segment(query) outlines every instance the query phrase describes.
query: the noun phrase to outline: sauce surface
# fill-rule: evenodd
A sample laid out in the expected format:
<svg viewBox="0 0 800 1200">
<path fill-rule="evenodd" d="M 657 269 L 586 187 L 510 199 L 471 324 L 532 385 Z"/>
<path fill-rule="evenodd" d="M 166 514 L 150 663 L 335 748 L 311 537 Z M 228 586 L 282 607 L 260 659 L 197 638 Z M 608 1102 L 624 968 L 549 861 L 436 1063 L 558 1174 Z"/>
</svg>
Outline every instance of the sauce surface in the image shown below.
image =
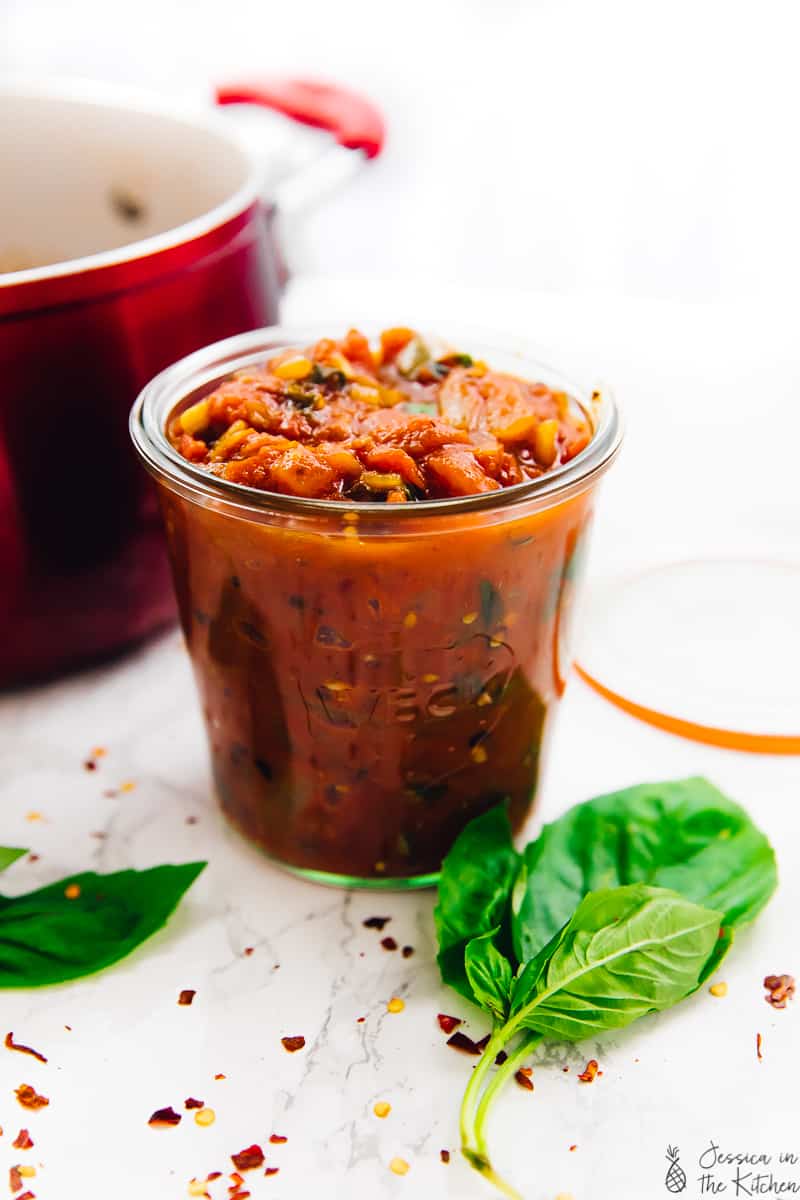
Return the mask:
<svg viewBox="0 0 800 1200">
<path fill-rule="evenodd" d="M 541 383 L 498 372 L 472 357 L 426 339 L 409 328 L 386 329 L 375 346 L 355 329 L 339 340 L 323 339 L 305 349 L 287 349 L 273 356 L 263 367 L 237 372 L 207 396 L 173 414 L 166 431 L 173 446 L 185 458 L 230 481 L 258 489 L 316 499 L 404 503 L 490 492 L 536 478 L 574 458 L 589 442 L 593 433 L 587 416 L 574 399 Z"/>
</svg>

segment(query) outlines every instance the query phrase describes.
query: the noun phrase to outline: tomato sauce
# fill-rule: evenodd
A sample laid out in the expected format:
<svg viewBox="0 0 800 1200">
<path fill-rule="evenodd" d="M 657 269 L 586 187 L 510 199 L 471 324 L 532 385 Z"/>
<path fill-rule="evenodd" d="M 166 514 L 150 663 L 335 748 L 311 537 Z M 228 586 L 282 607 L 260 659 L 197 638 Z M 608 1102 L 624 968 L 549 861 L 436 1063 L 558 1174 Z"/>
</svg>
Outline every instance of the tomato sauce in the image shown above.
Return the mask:
<svg viewBox="0 0 800 1200">
<path fill-rule="evenodd" d="M 446 347 L 434 347 L 409 330 L 388 330 L 374 347 L 359 333 L 274 355 L 263 368 L 236 372 L 210 393 L 177 406 L 167 421 L 166 433 L 177 452 L 218 478 L 272 493 L 323 501 L 307 510 L 249 508 L 244 516 L 218 504 L 197 504 L 162 483 L 161 493 L 183 626 L 202 698 L 217 789 L 224 811 L 243 832 L 277 859 L 303 872 L 348 882 L 428 881 L 465 823 L 499 801 L 507 804 L 515 830 L 530 814 L 552 709 L 563 689 L 572 598 L 591 514 L 591 488 L 549 506 L 523 501 L 471 511 L 428 509 L 427 501 L 501 490 L 545 474 L 579 454 L 592 437 L 591 418 L 569 395 L 502 373 Z M 403 514 L 382 505 L 405 505 Z"/>
</svg>

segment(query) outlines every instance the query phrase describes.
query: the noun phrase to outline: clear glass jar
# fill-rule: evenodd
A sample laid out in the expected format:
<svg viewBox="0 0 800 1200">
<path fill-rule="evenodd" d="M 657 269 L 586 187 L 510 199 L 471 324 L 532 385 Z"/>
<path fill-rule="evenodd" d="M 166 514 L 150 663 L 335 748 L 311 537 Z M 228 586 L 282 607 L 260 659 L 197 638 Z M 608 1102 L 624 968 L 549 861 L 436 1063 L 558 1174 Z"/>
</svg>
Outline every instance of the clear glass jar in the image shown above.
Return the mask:
<svg viewBox="0 0 800 1200">
<path fill-rule="evenodd" d="M 306 345 L 331 330 L 270 328 L 220 342 L 175 364 L 147 385 L 130 414 L 134 445 L 158 484 L 181 619 L 203 707 L 218 798 L 230 821 L 272 857 L 302 876 L 337 885 L 399 888 L 431 885 L 452 842 L 467 822 L 497 802 L 506 802 L 515 831 L 530 815 L 549 729 L 569 665 L 569 626 L 598 482 L 618 451 L 622 432 L 612 398 L 583 390 L 517 348 L 487 346 L 469 334 L 448 339 L 500 370 L 543 381 L 572 395 L 590 415 L 595 433 L 588 447 L 569 463 L 531 482 L 484 494 L 400 505 L 322 501 L 263 492 L 218 478 L 178 455 L 164 433 L 173 409 L 206 396 L 231 372 L 262 363 L 277 348 Z"/>
</svg>

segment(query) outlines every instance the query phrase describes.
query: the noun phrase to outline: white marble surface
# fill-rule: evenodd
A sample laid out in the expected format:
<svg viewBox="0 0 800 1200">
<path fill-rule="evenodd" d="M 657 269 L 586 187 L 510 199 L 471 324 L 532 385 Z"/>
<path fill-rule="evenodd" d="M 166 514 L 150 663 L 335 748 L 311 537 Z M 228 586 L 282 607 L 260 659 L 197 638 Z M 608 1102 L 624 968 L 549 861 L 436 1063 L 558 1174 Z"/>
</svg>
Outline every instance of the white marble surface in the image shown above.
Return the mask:
<svg viewBox="0 0 800 1200">
<path fill-rule="evenodd" d="M 39 1200 L 169 1200 L 185 1197 L 190 1178 L 233 1169 L 228 1155 L 258 1141 L 280 1174 L 247 1176 L 253 1200 L 449 1198 L 476 1200 L 493 1194 L 457 1155 L 457 1109 L 473 1061 L 448 1048 L 434 1018 L 438 1010 L 468 1017 L 467 1032 L 480 1037 L 487 1022 L 437 982 L 431 914 L 434 896 L 347 894 L 302 883 L 271 865 L 228 829 L 216 810 L 189 668 L 177 631 L 112 665 L 51 685 L 0 697 L 0 842 L 30 846 L 39 860 L 19 860 L 3 878 L 4 890 L 22 891 L 72 872 L 208 858 L 209 865 L 168 927 L 121 964 L 90 980 L 51 989 L 2 993 L 3 1028 L 48 1055 L 47 1065 L 0 1048 L 0 1164 L 31 1161 L 39 1173 L 27 1182 Z M 724 1000 L 702 992 L 677 1010 L 596 1044 L 536 1054 L 533 1095 L 512 1087 L 498 1106 L 491 1134 L 496 1160 L 529 1200 L 658 1200 L 665 1192 L 666 1144 L 679 1145 L 691 1200 L 700 1195 L 698 1157 L 712 1138 L 730 1151 L 799 1152 L 797 1078 L 800 1002 L 780 1013 L 765 1005 L 760 984 L 767 972 L 800 973 L 796 915 L 800 901 L 800 760 L 743 755 L 685 742 L 638 723 L 609 706 L 573 677 L 561 713 L 538 814 L 548 819 L 588 795 L 642 780 L 704 773 L 746 805 L 777 846 L 783 882 L 757 929 L 743 935 L 721 972 L 730 989 Z M 666 418 L 676 394 L 701 423 L 723 401 L 729 414 L 727 437 L 745 441 L 753 378 L 761 371 L 763 405 L 784 404 L 797 393 L 797 351 L 765 321 L 757 344 L 730 332 L 753 327 L 748 319 L 661 309 L 621 311 L 568 309 L 544 298 L 492 298 L 492 323 L 533 328 L 557 350 L 578 338 L 583 352 L 615 377 L 630 406 L 630 453 L 603 497 L 593 570 L 640 559 L 653 528 L 662 554 L 695 538 L 791 541 L 798 511 L 785 505 L 777 470 L 758 503 L 744 503 L 732 481 L 718 510 L 697 480 L 684 477 L 680 504 L 645 474 L 644 465 L 657 427 L 660 451 L 648 464 L 658 469 L 683 428 Z M 391 291 L 364 295 L 361 285 L 316 288 L 299 283 L 287 301 L 290 320 L 373 305 L 386 310 Z M 216 1110 L 216 1123 L 202 1130 L 187 1113 L 179 1127 L 157 1132 L 146 1125 L 151 1111 L 195 1095 Z M 384 951 L 363 918 L 391 914 L 387 933 L 416 948 L 410 959 Z M 12 1092 L 24 1080 L 50 1097 L 50 1107 L 36 1114 L 19 1109 Z M 461 319 L 476 299 L 440 293 L 436 307 Z M 578 1084 L 576 1074 L 595 1055 L 604 1073 L 593 1085 Z M 36 1147 L 25 1154 L 9 1145 L 21 1126 L 29 1128 Z M 108 749 L 97 771 L 86 772 L 83 761 L 97 744 Z M 279 1038 L 304 1034 L 305 1050 L 287 1055 Z M 387 1166 L 394 1155 L 408 1159 L 410 1172 L 397 1178 Z M 175 1003 L 183 987 L 198 991 L 191 1008 Z M 209 1188 L 214 1200 L 227 1197 L 227 1176 Z M 393 1105 L 385 1121 L 371 1112 L 378 1099 Z M 393 994 L 406 1000 L 402 1014 L 386 1013 Z M 800 1186 L 800 1166 L 775 1168 Z M 733 1197 L 732 1167 L 716 1173 Z M 713 486 L 730 477 L 721 454 Z M 285 1146 L 267 1146 L 272 1131 L 288 1136 Z M 763 1061 L 756 1060 L 756 1032 L 763 1034 Z M 109 797 L 127 780 L 136 787 Z"/>
<path fill-rule="evenodd" d="M 120 663 L 2 700 L 2 839 L 34 848 L 38 862 L 20 861 L 5 876 L 7 890 L 24 890 L 83 867 L 106 870 L 207 857 L 209 865 L 168 927 L 121 964 L 92 979 L 40 991 L 3 993 L 4 1028 L 48 1055 L 48 1065 L 0 1050 L 0 1153 L 5 1161 L 42 1163 L 32 1189 L 41 1200 L 186 1196 L 189 1178 L 232 1168 L 228 1155 L 256 1141 L 281 1173 L 247 1179 L 253 1197 L 489 1197 L 489 1190 L 457 1155 L 457 1107 L 472 1061 L 448 1048 L 434 1018 L 439 1010 L 467 1017 L 474 1037 L 486 1031 L 485 1019 L 439 985 L 433 956 L 432 895 L 347 894 L 306 884 L 275 868 L 230 831 L 217 812 L 207 779 L 203 737 L 183 648 L 174 632 Z M 733 1149 L 798 1150 L 796 1074 L 800 1009 L 774 1012 L 763 1001 L 760 982 L 766 973 L 796 970 L 800 763 L 716 751 L 674 739 L 619 714 L 573 678 L 562 713 L 540 812 L 548 817 L 599 789 L 702 770 L 747 804 L 775 841 L 782 863 L 782 889 L 754 931 L 744 936 L 721 972 L 730 990 L 725 1000 L 701 993 L 675 1011 L 596 1045 L 542 1051 L 534 1057 L 534 1094 L 512 1088 L 499 1105 L 492 1132 L 497 1160 L 530 1200 L 552 1200 L 561 1192 L 582 1200 L 653 1200 L 663 1194 L 666 1143 L 678 1142 L 686 1164 L 712 1137 Z M 198 1128 L 187 1113 L 179 1127 L 157 1132 L 146 1125 L 151 1111 L 171 1103 L 179 1112 L 187 1095 L 205 1100 L 218 1114 L 211 1128 Z M 361 925 L 372 914 L 392 915 L 387 931 L 416 950 L 408 960 L 380 948 L 380 934 Z M 51 1098 L 48 1109 L 24 1113 L 11 1093 L 24 1080 Z M 590 1086 L 577 1083 L 576 1074 L 594 1054 L 605 1074 Z M 20 1125 L 29 1128 L 36 1145 L 27 1155 L 9 1147 Z M 109 750 L 95 773 L 84 770 L 83 760 L 98 743 Z M 307 1048 L 289 1056 L 279 1038 L 303 1033 Z M 387 1169 L 395 1154 L 411 1163 L 403 1179 Z M 188 986 L 198 991 L 192 1007 L 177 1006 L 178 992 Z M 405 998 L 405 1011 L 388 1015 L 385 1004 L 393 994 Z M 379 1121 L 371 1111 L 377 1099 L 393 1105 L 389 1117 Z M 128 780 L 136 789 L 111 797 L 103 794 Z M 285 1146 L 266 1146 L 272 1131 L 289 1136 Z M 763 1033 L 763 1062 L 756 1061 L 755 1032 Z M 226 1195 L 227 1179 L 210 1189 L 215 1200 Z M 454 1151 L 449 1166 L 438 1160 L 443 1146 Z"/>
</svg>

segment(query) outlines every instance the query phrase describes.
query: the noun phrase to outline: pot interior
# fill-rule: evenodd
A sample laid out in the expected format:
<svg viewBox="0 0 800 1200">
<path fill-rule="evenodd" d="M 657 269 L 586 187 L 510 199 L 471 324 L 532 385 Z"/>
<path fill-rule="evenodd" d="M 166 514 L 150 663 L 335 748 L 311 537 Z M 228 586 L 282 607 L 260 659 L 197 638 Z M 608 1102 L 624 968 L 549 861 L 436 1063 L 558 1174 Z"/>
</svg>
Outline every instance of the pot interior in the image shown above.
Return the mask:
<svg viewBox="0 0 800 1200">
<path fill-rule="evenodd" d="M 0 162 L 3 166 L 0 193 L 0 273 L 26 271 L 88 256 L 109 254 L 135 242 L 165 234 L 211 213 L 246 185 L 250 174 L 249 158 L 234 140 L 211 126 L 141 107 L 67 95 L 52 95 L 0 90 Z"/>
</svg>

